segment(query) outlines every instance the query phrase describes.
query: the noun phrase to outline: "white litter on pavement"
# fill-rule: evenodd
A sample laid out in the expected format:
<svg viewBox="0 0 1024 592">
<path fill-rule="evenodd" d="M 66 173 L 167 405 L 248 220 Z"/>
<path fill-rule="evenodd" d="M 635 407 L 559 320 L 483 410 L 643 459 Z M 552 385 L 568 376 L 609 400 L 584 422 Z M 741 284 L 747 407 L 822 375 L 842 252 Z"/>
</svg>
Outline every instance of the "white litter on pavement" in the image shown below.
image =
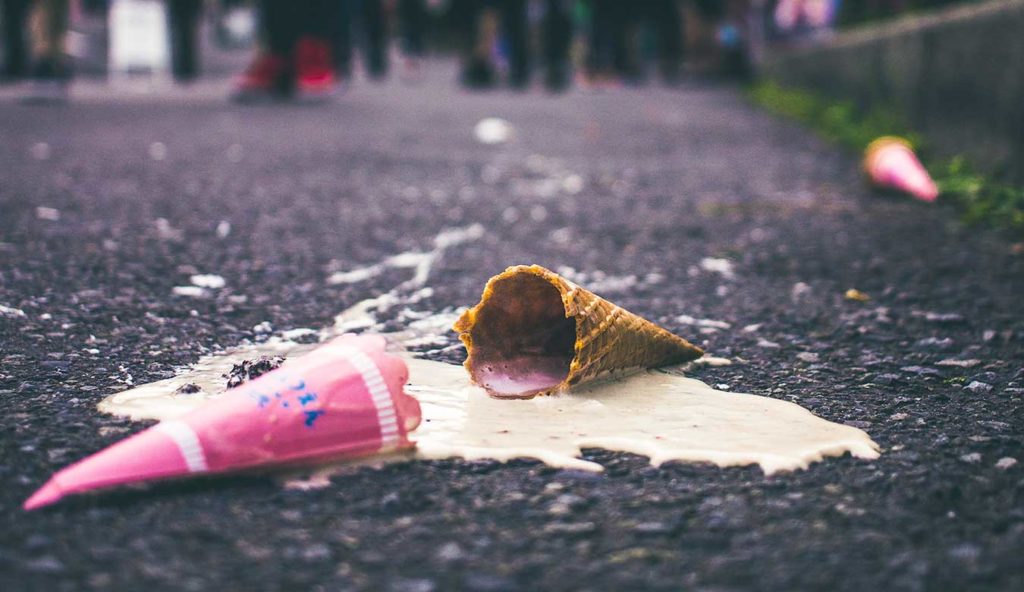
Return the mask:
<svg viewBox="0 0 1024 592">
<path fill-rule="evenodd" d="M 700 319 L 687 315 L 680 315 L 675 318 L 676 322 L 686 325 L 718 329 L 727 329 L 731 328 L 731 324 L 726 322 L 708 319 Z"/>
<path fill-rule="evenodd" d="M 197 298 L 204 298 L 209 295 L 206 289 L 198 286 L 175 286 L 172 290 L 173 295 Z"/>
<path fill-rule="evenodd" d="M 61 212 L 57 208 L 40 206 L 35 209 L 36 218 L 42 220 L 57 222 L 61 219 Z"/>
<path fill-rule="evenodd" d="M 26 313 L 22 310 L 17 308 L 9 307 L 4 305 L 0 305 L 0 316 L 11 318 L 25 318 L 27 317 Z"/>
<path fill-rule="evenodd" d="M 491 117 L 483 119 L 478 122 L 474 128 L 474 135 L 477 140 L 483 144 L 494 145 L 503 143 L 508 141 L 512 134 L 512 127 L 510 123 L 504 119 Z"/>
<path fill-rule="evenodd" d="M 190 276 L 190 282 L 195 286 L 211 289 L 222 289 L 226 284 L 225 279 L 221 276 L 214 274 L 195 274 Z"/>
<path fill-rule="evenodd" d="M 735 278 L 733 262 L 728 259 L 721 258 L 705 257 L 700 262 L 700 266 L 704 271 L 721 274 L 726 279 Z"/>
</svg>

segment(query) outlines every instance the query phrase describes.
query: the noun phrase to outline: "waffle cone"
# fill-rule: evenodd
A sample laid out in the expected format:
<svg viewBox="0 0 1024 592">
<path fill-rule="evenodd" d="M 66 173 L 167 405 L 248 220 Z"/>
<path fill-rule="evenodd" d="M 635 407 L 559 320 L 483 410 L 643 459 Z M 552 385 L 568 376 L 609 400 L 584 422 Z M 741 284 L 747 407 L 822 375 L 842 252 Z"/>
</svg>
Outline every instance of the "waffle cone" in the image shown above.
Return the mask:
<svg viewBox="0 0 1024 592">
<path fill-rule="evenodd" d="M 465 365 L 473 381 L 496 397 L 525 398 L 562 391 L 611 373 L 622 373 L 694 360 L 704 354 L 701 349 L 645 319 L 627 311 L 543 267 L 534 265 L 510 267 L 487 282 L 480 303 L 464 313 L 453 326 L 469 352 Z"/>
</svg>

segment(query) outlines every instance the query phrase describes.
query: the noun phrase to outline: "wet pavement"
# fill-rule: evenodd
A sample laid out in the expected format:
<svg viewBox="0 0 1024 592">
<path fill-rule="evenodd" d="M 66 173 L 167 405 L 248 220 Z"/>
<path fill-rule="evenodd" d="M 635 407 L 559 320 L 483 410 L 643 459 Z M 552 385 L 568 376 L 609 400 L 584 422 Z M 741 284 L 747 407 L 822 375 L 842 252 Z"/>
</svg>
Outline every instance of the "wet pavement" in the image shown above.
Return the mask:
<svg viewBox="0 0 1024 592">
<path fill-rule="evenodd" d="M 391 590 L 647 589 L 1012 590 L 1024 587 L 1024 302 L 1024 248 L 1014 238 L 960 225 L 952 208 L 873 194 L 863 186 L 856 158 L 748 106 L 736 88 L 691 84 L 679 89 L 467 94 L 450 87 L 450 71 L 436 64 L 421 85 L 359 85 L 330 104 L 236 107 L 223 102 L 223 85 L 204 84 L 166 96 L 114 96 L 100 87 L 82 85 L 75 103 L 49 108 L 22 106 L 0 95 L 0 467 L 0 515 L 0 586 L 5 590 L 178 589 L 346 589 Z M 401 253 L 430 251 L 448 228 L 484 227 L 484 235 L 446 247 L 400 305 L 377 311 L 381 329 L 398 330 L 414 318 L 474 304 L 487 278 L 512 264 L 536 263 L 574 275 L 583 285 L 736 363 L 696 371 L 712 387 L 788 399 L 827 419 L 864 429 L 883 449 L 879 460 L 831 459 L 801 471 L 765 477 L 760 470 L 671 463 L 654 469 L 641 457 L 589 449 L 584 456 L 607 466 L 603 475 L 552 469 L 534 461 L 401 463 L 334 477 L 329 487 L 299 492 L 263 476 L 208 479 L 76 499 L 37 513 L 22 513 L 20 503 L 54 471 L 149 424 L 100 414 L 95 405 L 110 392 L 170 376 L 205 353 L 297 329 L 327 327 L 341 310 L 408 282 L 417 269 L 381 263 Z M 487 116 L 509 122 L 507 141 L 484 145 L 473 130 Z M 457 363 L 464 356 L 454 335 L 421 347 L 429 358 Z"/>
</svg>

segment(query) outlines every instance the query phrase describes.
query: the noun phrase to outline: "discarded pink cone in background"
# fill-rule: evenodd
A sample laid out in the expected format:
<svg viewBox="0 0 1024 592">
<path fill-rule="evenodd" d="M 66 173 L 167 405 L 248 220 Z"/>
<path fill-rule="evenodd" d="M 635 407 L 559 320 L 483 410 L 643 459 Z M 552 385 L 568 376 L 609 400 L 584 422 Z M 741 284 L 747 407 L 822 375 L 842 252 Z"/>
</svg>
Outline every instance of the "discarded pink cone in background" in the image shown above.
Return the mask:
<svg viewBox="0 0 1024 592">
<path fill-rule="evenodd" d="M 871 180 L 876 186 L 903 191 L 923 201 L 934 202 L 939 194 L 937 186 L 916 156 L 908 142 L 900 138 L 892 136 L 884 136 L 873 141 L 865 150 L 864 168 Z"/>
<path fill-rule="evenodd" d="M 402 391 L 409 375 L 403 360 L 385 352 L 384 337 L 345 335 L 252 381 L 245 383 L 178 419 L 164 421 L 58 472 L 23 505 L 26 511 L 54 503 L 66 495 L 126 484 L 179 477 L 200 473 L 219 473 L 286 464 L 304 464 L 388 452 L 413 447 L 407 433 L 419 425 L 421 414 L 418 401 Z"/>
</svg>

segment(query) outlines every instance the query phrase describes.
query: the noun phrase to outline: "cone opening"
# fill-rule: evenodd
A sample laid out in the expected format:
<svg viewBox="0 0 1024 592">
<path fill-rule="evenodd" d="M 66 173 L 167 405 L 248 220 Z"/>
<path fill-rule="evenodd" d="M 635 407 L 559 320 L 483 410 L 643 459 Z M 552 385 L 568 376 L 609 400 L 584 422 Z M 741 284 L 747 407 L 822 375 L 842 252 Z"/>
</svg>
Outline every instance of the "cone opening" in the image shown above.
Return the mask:
<svg viewBox="0 0 1024 592">
<path fill-rule="evenodd" d="M 559 289 L 544 278 L 529 272 L 523 272 L 496 280 L 492 283 L 490 295 L 480 306 L 470 334 L 472 346 L 469 352 L 469 368 L 474 380 L 496 396 L 525 398 L 551 389 L 562 383 L 568 375 L 571 363 L 575 355 L 576 327 L 575 319 L 567 317 Z"/>
</svg>

